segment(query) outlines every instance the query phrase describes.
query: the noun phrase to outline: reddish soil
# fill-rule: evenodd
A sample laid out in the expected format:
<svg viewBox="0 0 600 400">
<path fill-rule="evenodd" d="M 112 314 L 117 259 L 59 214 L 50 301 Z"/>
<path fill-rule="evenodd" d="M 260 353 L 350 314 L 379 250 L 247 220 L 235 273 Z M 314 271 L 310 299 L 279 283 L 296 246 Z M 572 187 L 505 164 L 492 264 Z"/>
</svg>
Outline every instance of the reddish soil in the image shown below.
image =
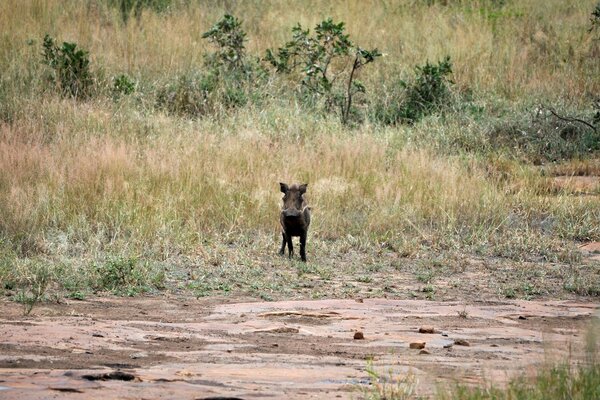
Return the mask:
<svg viewBox="0 0 600 400">
<path fill-rule="evenodd" d="M 100 298 L 37 307 L 32 317 L 23 317 L 21 305 L 0 300 L 0 399 L 96 399 L 100 397 L 127 399 L 201 399 L 219 396 L 233 398 L 361 398 L 361 390 L 369 390 L 368 360 L 372 358 L 374 368 L 387 376 L 390 368 L 396 378 L 411 374 L 416 380 L 417 394 L 429 395 L 446 382 L 482 383 L 492 381 L 499 385 L 515 374 L 532 373 L 543 362 L 569 359 L 575 361 L 582 356 L 586 332 L 598 304 L 561 301 L 526 301 L 465 303 L 383 299 L 296 301 L 258 303 L 235 299 L 170 298 L 164 297 Z M 423 350 L 409 348 L 415 342 L 426 342 Z"/>
</svg>

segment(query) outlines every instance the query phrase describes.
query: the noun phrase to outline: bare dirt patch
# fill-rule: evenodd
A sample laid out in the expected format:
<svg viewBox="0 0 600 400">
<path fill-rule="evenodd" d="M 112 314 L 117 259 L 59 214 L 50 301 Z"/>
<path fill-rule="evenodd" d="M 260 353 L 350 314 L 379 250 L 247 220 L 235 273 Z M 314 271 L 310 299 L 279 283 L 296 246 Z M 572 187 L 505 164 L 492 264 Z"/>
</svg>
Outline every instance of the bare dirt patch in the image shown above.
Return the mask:
<svg viewBox="0 0 600 400">
<path fill-rule="evenodd" d="M 426 395 L 433 393 L 437 384 L 458 380 L 475 383 L 493 380 L 502 383 L 512 376 L 533 370 L 547 359 L 578 359 L 583 348 L 585 330 L 597 309 L 597 304 L 572 301 L 517 301 L 474 303 L 376 299 L 262 302 L 247 302 L 242 298 L 170 298 L 163 297 L 101 298 L 40 307 L 32 317 L 22 317 L 20 305 L 6 301 L 0 302 L 0 391 L 3 399 L 90 398 L 163 398 L 196 399 L 218 396 L 242 398 L 360 398 L 360 388 L 368 387 L 367 362 L 372 359 L 374 367 L 386 374 L 390 367 L 398 377 L 412 372 L 417 378 L 417 392 Z M 412 342 L 425 342 L 424 350 L 409 348 Z M 362 340 L 355 340 L 357 331 L 363 334 Z"/>
</svg>

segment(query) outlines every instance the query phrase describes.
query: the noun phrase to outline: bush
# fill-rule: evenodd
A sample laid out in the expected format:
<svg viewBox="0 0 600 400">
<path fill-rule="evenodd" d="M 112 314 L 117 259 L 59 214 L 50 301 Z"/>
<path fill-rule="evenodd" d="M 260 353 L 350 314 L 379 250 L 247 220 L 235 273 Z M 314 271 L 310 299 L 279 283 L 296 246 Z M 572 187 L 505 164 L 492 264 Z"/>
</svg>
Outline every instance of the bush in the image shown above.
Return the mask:
<svg viewBox="0 0 600 400">
<path fill-rule="evenodd" d="M 553 109 L 538 107 L 534 112 L 533 118 L 524 118 L 520 121 L 501 122 L 492 127 L 488 134 L 491 145 L 495 148 L 514 153 L 522 158 L 535 164 L 542 164 L 549 161 L 558 161 L 571 159 L 588 155 L 600 150 L 600 131 L 589 124 L 577 119 L 560 117 Z"/>
<path fill-rule="evenodd" d="M 158 12 L 164 12 L 171 6 L 172 0 L 108 0 L 108 5 L 119 9 L 123 23 L 127 24 L 132 14 L 139 22 L 143 9 L 149 9 Z"/>
<path fill-rule="evenodd" d="M 124 74 L 113 77 L 113 93 L 116 95 L 129 95 L 135 91 L 135 82 L 131 78 Z"/>
<path fill-rule="evenodd" d="M 175 114 L 191 116 L 200 116 L 214 111 L 211 99 L 211 94 L 217 86 L 217 80 L 215 74 L 205 74 L 193 72 L 186 74 L 182 74 L 174 81 L 169 83 L 158 91 L 157 102 L 158 107 L 166 110 L 171 113 Z"/>
<path fill-rule="evenodd" d="M 43 63 L 49 66 L 52 70 L 49 79 L 58 89 L 63 95 L 79 98 L 84 98 L 88 96 L 93 82 L 92 75 L 90 68 L 89 53 L 81 49 L 77 49 L 77 45 L 74 43 L 63 42 L 62 46 L 58 47 L 54 39 L 46 34 L 43 40 Z"/>
<path fill-rule="evenodd" d="M 203 34 L 202 37 L 217 46 L 217 51 L 206 58 L 206 65 L 219 69 L 224 68 L 230 71 L 244 71 L 246 67 L 245 50 L 246 33 L 241 29 L 242 21 L 231 15 L 225 14 L 211 29 Z"/>
<path fill-rule="evenodd" d="M 258 60 L 247 58 L 245 50 L 246 33 L 241 29 L 242 22 L 233 16 L 227 14 L 202 36 L 216 46 L 216 51 L 207 55 L 204 60 L 204 71 L 194 71 L 180 75 L 176 80 L 166 85 L 158 91 L 158 107 L 163 108 L 172 113 L 195 117 L 210 114 L 215 114 L 222 110 L 226 110 L 246 105 L 252 97 L 260 97 L 262 93 L 259 88 L 262 84 L 267 73 L 259 64 Z"/>
<path fill-rule="evenodd" d="M 453 83 L 448 77 L 452 72 L 452 64 L 449 56 L 435 65 L 428 62 L 424 65 L 415 67 L 415 78 L 411 81 L 399 80 L 397 86 L 392 89 L 392 98 L 380 100 L 374 107 L 374 120 L 387 125 L 394 125 L 400 123 L 414 123 L 426 116 L 441 110 L 450 103 L 450 87 Z"/>
<path fill-rule="evenodd" d="M 109 258 L 102 263 L 92 264 L 89 286 L 97 290 L 107 290 L 119 295 L 123 295 L 132 296 L 149 291 L 152 287 L 157 288 L 164 288 L 165 272 L 162 268 L 153 267 L 147 262 L 141 262 L 136 258 L 130 257 L 114 256 Z M 72 287 L 71 291 L 78 288 Z"/>
<path fill-rule="evenodd" d="M 277 55 L 272 49 L 267 50 L 265 58 L 279 73 L 291 73 L 299 68 L 301 72 L 302 79 L 300 83 L 303 94 L 313 98 L 323 98 L 327 112 L 338 112 L 344 124 L 349 122 L 349 118 L 353 112 L 352 106 L 353 96 L 359 93 L 365 93 L 366 89 L 362 83 L 356 79 L 356 72 L 364 66 L 372 62 L 382 54 L 377 49 L 365 50 L 351 42 L 348 35 L 344 33 L 344 22 L 334 23 L 330 17 L 316 26 L 314 35 L 310 35 L 310 30 L 303 30 L 300 24 L 292 28 L 292 40 L 277 50 Z M 346 65 L 352 65 L 350 69 L 346 69 Z"/>
</svg>

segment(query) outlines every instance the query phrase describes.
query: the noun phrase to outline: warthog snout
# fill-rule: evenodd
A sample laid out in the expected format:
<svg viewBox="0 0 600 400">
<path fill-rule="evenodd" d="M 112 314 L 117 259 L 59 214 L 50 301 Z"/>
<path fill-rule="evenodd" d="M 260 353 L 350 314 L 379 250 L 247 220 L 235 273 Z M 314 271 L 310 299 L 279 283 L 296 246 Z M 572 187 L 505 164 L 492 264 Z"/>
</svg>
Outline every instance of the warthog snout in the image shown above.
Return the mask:
<svg viewBox="0 0 600 400">
<path fill-rule="evenodd" d="M 300 210 L 296 209 L 285 209 L 287 210 L 282 210 L 282 215 L 287 219 L 297 218 L 301 216 L 302 214 Z"/>
<path fill-rule="evenodd" d="M 285 247 L 288 246 L 289 256 L 291 258 L 293 254 L 292 236 L 300 236 L 300 253 L 302 261 L 306 261 L 305 249 L 307 234 L 311 216 L 309 207 L 304 197 L 307 188 L 307 184 L 293 184 L 289 186 L 284 183 L 280 183 L 281 192 L 284 193 L 283 201 L 283 205 L 280 216 L 280 221 L 282 228 L 282 235 L 283 239 L 280 251 L 281 256 L 285 253 Z"/>
</svg>

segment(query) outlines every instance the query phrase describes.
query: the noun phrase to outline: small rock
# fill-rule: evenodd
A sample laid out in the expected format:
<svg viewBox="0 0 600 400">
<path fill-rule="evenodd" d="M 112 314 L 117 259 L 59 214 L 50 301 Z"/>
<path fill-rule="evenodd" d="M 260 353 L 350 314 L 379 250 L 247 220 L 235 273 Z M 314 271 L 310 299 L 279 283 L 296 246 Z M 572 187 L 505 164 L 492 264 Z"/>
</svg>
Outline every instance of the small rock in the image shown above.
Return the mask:
<svg viewBox="0 0 600 400">
<path fill-rule="evenodd" d="M 527 318 L 523 316 L 519 316 L 518 319 L 521 320 L 526 320 Z"/>
<path fill-rule="evenodd" d="M 500 347 L 496 344 L 491 344 L 490 347 Z"/>
<path fill-rule="evenodd" d="M 93 333 L 92 336 L 93 337 L 103 338 L 105 336 L 99 333 Z"/>
<path fill-rule="evenodd" d="M 431 353 L 427 350 L 424 349 L 420 350 L 419 354 L 429 354 Z"/>
<path fill-rule="evenodd" d="M 434 327 L 430 326 L 424 326 L 419 328 L 419 333 L 430 334 L 436 333 Z"/>
<path fill-rule="evenodd" d="M 414 349 L 422 349 L 425 347 L 426 343 L 427 342 L 413 342 L 409 344 L 409 348 Z"/>
<path fill-rule="evenodd" d="M 443 333 L 442 331 L 441 336 L 446 337 L 448 337 L 448 333 L 444 332 Z"/>
<path fill-rule="evenodd" d="M 464 339 L 455 339 L 454 342 L 454 344 L 461 346 L 470 346 L 469 342 Z"/>
<path fill-rule="evenodd" d="M 446 344 L 442 347 L 448 349 L 452 347 L 453 345 L 453 343 L 450 343 Z"/>
<path fill-rule="evenodd" d="M 148 353 L 144 352 L 138 352 L 140 353 L 135 353 L 130 355 L 131 360 L 132 359 L 136 359 L 148 357 Z"/>
<path fill-rule="evenodd" d="M 358 331 L 354 333 L 354 337 L 352 337 L 356 340 L 362 340 L 364 339 L 364 335 L 362 331 Z"/>
<path fill-rule="evenodd" d="M 365 301 L 361 298 L 356 299 L 354 300 L 359 303 L 363 303 Z"/>
</svg>

